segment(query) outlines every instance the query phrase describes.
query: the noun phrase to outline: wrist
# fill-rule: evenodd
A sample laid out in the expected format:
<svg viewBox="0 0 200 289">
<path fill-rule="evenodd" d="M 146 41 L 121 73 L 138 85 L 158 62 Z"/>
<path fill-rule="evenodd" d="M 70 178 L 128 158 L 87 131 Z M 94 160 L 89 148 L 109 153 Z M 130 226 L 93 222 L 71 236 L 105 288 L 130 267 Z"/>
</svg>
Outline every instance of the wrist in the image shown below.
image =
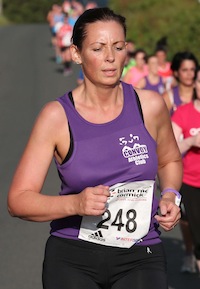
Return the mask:
<svg viewBox="0 0 200 289">
<path fill-rule="evenodd" d="M 174 193 L 175 195 L 175 204 L 178 206 L 180 206 L 181 200 L 181 194 L 176 190 L 172 188 L 168 188 L 164 189 L 161 193 L 161 197 L 167 193 Z"/>
<path fill-rule="evenodd" d="M 64 206 L 65 206 L 65 211 L 66 217 L 77 215 L 78 215 L 78 206 L 79 202 L 77 194 L 74 194 L 65 196 L 66 198 L 66 202 Z"/>
<path fill-rule="evenodd" d="M 193 145 L 194 140 L 194 136 L 192 136 L 187 138 L 186 137 L 185 141 L 187 145 L 187 149 L 190 149 Z"/>
</svg>

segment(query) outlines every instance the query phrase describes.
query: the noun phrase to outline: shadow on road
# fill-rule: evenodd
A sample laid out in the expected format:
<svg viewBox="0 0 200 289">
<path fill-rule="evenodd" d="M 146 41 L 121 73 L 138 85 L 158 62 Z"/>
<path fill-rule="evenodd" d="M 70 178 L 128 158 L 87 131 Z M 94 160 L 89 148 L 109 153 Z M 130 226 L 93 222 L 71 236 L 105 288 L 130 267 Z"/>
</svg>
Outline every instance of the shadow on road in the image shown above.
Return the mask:
<svg viewBox="0 0 200 289">
<path fill-rule="evenodd" d="M 169 289 L 200 289 L 200 279 L 197 274 L 184 274 L 180 272 L 180 270 L 184 253 L 183 248 L 183 244 L 182 240 L 180 240 L 173 238 L 169 238 L 163 237 L 165 238 L 162 238 L 166 253 L 167 260 L 168 266 Z"/>
</svg>

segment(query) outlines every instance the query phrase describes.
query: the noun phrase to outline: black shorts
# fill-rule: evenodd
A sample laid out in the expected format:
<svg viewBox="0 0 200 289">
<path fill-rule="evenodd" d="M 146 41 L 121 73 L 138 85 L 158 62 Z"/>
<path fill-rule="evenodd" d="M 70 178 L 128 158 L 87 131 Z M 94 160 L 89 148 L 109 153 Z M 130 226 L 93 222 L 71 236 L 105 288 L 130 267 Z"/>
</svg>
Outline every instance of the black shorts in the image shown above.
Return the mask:
<svg viewBox="0 0 200 289">
<path fill-rule="evenodd" d="M 184 183 L 183 182 L 180 192 L 182 195 L 182 201 L 184 205 L 185 209 L 185 211 L 188 221 L 191 232 L 194 245 L 194 252 L 195 256 L 199 261 L 200 259 L 200 209 L 200 188 L 191 186 Z"/>
<path fill-rule="evenodd" d="M 72 240 L 51 236 L 47 241 L 43 266 L 43 289 L 81 289 L 85 288 L 90 289 L 146 289 L 150 288 L 155 289 L 168 289 L 167 283 L 166 262 L 165 256 L 162 243 L 149 246 L 133 246 L 129 249 L 104 246 L 83 241 L 76 240 Z"/>
</svg>

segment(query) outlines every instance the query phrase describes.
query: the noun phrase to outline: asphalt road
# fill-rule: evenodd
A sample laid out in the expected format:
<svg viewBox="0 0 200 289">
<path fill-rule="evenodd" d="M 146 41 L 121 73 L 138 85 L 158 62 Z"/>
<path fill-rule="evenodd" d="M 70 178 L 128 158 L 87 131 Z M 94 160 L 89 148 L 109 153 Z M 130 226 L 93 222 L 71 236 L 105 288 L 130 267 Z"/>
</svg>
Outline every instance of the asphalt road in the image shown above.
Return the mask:
<svg viewBox="0 0 200 289">
<path fill-rule="evenodd" d="M 15 168 L 26 143 L 34 121 L 39 111 L 45 103 L 63 94 L 67 91 L 74 88 L 76 84 L 76 79 L 78 72 L 78 67 L 74 65 L 74 71 L 72 75 L 68 77 L 64 77 L 61 72 L 62 66 L 55 63 L 53 59 L 54 54 L 50 42 L 50 34 L 47 25 L 24 25 L 4 27 L 0 27 L 0 150 L 1 154 L 0 161 L 0 186 L 1 190 L 0 199 L 0 289 L 42 289 L 41 278 L 42 263 L 45 243 L 49 233 L 49 224 L 28 222 L 10 217 L 7 211 L 7 193 Z M 194 275 L 184 275 L 179 272 L 183 253 L 183 246 L 179 227 L 176 227 L 171 233 L 164 233 L 162 238 L 165 245 L 168 263 L 169 281 L 170 289 L 200 289 L 200 278 Z M 56 170 L 52 162 L 52 164 L 42 192 L 49 194 L 56 194 L 59 188 L 59 184 Z M 146 289 L 154 289 L 150 287 Z"/>
</svg>

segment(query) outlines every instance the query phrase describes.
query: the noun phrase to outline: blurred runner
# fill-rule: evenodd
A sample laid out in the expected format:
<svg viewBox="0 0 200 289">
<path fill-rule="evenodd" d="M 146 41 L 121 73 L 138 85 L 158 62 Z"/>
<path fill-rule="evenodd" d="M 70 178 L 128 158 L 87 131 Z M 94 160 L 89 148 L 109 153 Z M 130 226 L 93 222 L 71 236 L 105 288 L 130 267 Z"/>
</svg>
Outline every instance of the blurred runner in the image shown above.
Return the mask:
<svg viewBox="0 0 200 289">
<path fill-rule="evenodd" d="M 191 232 L 192 239 L 194 255 L 190 252 L 186 252 L 182 268 L 182 272 L 195 273 L 196 271 L 196 264 L 198 269 L 198 274 L 200 271 L 200 204 L 200 67 L 198 67 L 197 77 L 195 83 L 194 100 L 187 104 L 178 107 L 174 113 L 172 117 L 172 123 L 176 139 L 178 143 L 180 151 L 183 155 L 183 162 L 184 170 L 183 183 L 180 191 L 183 197 L 183 202 L 185 209 L 186 214 L 189 222 L 189 228 Z"/>
<path fill-rule="evenodd" d="M 158 92 L 160 94 L 164 93 L 165 89 L 165 85 L 163 80 L 161 76 L 158 73 L 158 60 L 156 56 L 154 55 L 150 55 L 147 59 L 148 71 L 148 75 L 142 78 L 136 85 L 139 88 L 151 90 Z"/>
</svg>

